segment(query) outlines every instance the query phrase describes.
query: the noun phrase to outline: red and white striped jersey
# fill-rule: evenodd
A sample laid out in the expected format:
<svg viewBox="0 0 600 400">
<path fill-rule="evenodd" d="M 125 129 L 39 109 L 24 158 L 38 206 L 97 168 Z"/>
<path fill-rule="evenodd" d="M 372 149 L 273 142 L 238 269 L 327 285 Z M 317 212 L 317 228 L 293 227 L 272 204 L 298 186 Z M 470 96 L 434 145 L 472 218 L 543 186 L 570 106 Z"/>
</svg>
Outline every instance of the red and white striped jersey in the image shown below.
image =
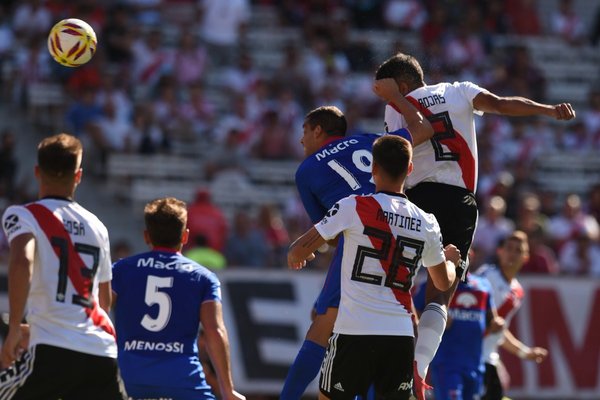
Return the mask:
<svg viewBox="0 0 600 400">
<path fill-rule="evenodd" d="M 35 237 L 36 249 L 31 283 L 27 306 L 27 319 L 31 327 L 30 345 L 46 344 L 89 354 L 116 358 L 117 350 L 113 325 L 106 313 L 98 304 L 99 282 L 109 282 L 112 277 L 109 240 L 107 229 L 97 217 L 75 202 L 60 198 L 45 198 L 36 202 L 8 207 L 3 216 L 3 227 L 9 241 L 25 233 L 31 233 Z"/>
<path fill-rule="evenodd" d="M 343 249 L 341 273 L 341 300 L 334 328 L 335 333 L 359 335 L 380 335 L 413 336 L 410 292 L 415 274 L 420 266 L 428 267 L 437 265 L 445 261 L 438 222 L 432 214 L 425 213 L 401 194 L 379 192 L 372 195 L 346 197 L 335 204 L 315 227 L 324 239 L 330 240 L 343 232 Z"/>
<path fill-rule="evenodd" d="M 415 147 L 413 156 L 414 170 L 407 178 L 406 187 L 411 188 L 421 182 L 435 182 L 462 187 L 467 189 L 474 193 L 477 185 L 478 163 L 474 114 L 482 115 L 483 113 L 473 108 L 473 97 L 486 90 L 470 82 L 457 82 L 423 86 L 414 90 L 407 95 L 407 99 L 427 118 L 433 126 L 435 132 L 432 139 Z M 386 132 L 408 127 L 405 119 L 393 105 L 387 104 L 385 112 L 385 120 Z"/>
<path fill-rule="evenodd" d="M 487 278 L 490 283 L 492 290 L 491 292 L 492 298 L 497 307 L 498 315 L 505 320 L 505 329 L 508 329 L 511 320 L 520 307 L 524 296 L 524 291 L 518 280 L 514 278 L 509 282 L 506 280 L 499 267 L 492 265 L 484 265 L 477 270 L 477 275 Z M 483 346 L 483 355 L 485 362 L 495 365 L 499 359 L 498 350 L 498 345 L 503 341 L 503 331 L 493 333 L 489 333 L 485 336 Z"/>
</svg>

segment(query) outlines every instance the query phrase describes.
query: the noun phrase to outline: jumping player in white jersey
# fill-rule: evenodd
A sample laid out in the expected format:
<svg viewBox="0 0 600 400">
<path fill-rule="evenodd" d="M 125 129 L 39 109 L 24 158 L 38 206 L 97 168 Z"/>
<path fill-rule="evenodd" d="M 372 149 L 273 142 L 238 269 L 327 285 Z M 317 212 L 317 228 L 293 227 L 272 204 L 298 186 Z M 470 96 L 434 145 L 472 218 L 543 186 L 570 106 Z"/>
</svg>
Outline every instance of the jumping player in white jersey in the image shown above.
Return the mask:
<svg viewBox="0 0 600 400">
<path fill-rule="evenodd" d="M 292 244 L 288 256 L 288 267 L 295 269 L 303 268 L 308 260 L 314 258 L 314 251 L 326 242 L 342 234 L 344 242 L 341 266 L 341 300 L 333 331 L 321 369 L 319 399 L 353 399 L 355 395 L 365 396 L 370 385 L 374 384 L 377 399 L 408 399 L 411 393 L 413 376 L 414 336 L 410 291 L 414 275 L 421 265 L 427 268 L 433 284 L 441 290 L 447 290 L 455 279 L 455 262 L 460 261 L 460 252 L 452 245 L 442 248 L 439 226 L 434 216 L 424 212 L 410 202 L 402 192 L 405 178 L 412 170 L 412 147 L 406 139 L 390 135 L 375 139 L 372 150 L 373 159 L 372 170 L 376 194 L 352 195 L 337 202 L 319 222 Z"/>
<path fill-rule="evenodd" d="M 569 103 L 562 103 L 554 105 L 541 104 L 522 97 L 500 97 L 470 82 L 441 83 L 426 86 L 422 68 L 416 59 L 409 55 L 398 53 L 383 63 L 376 72 L 378 95 L 390 103 L 386 106 L 385 115 L 386 129 L 392 131 L 407 125 L 404 118 L 392 102 L 400 96 L 404 96 L 429 119 L 434 128 L 434 138 L 419 145 L 415 139 L 413 174 L 406 179 L 407 197 L 425 211 L 434 214 L 439 222 L 444 242 L 455 244 L 461 252 L 462 260 L 458 274 L 464 278 L 468 266 L 467 259 L 476 225 L 478 212 L 474 193 L 477 185 L 478 164 L 474 114 L 492 113 L 510 116 L 533 116 L 542 115 L 559 120 L 569 120 L 575 118 L 575 112 Z M 416 393 L 419 400 L 424 400 L 425 382 L 420 378 L 425 378 L 428 366 L 435 354 L 446 326 L 447 308 L 458 283 L 458 280 L 448 291 L 440 291 L 431 284 L 427 285 L 426 299 L 427 305 L 419 321 L 417 342 L 415 350 L 416 370 Z"/>
<path fill-rule="evenodd" d="M 492 298 L 498 308 L 498 313 L 505 321 L 504 328 L 497 332 L 489 332 L 485 337 L 483 343 L 483 356 L 485 364 L 485 374 L 484 379 L 485 393 L 482 400 L 500 400 L 504 397 L 503 388 L 498 371 L 503 366 L 499 357 L 498 346 L 502 346 L 507 351 L 523 359 L 532 360 L 539 363 L 545 359 L 548 353 L 546 349 L 539 347 L 529 347 L 516 338 L 508 329 L 510 322 L 520 307 L 524 295 L 524 291 L 517 279 L 518 273 L 529 256 L 528 236 L 523 231 L 513 231 L 497 249 L 498 265 L 486 264 L 477 269 L 477 274 L 483 276 L 490 282 Z"/>
<path fill-rule="evenodd" d="M 3 227 L 10 244 L 9 267 L 9 332 L 2 349 L 2 364 L 11 367 L 0 376 L 0 399 L 76 400 L 81 399 L 114 400 L 127 398 L 120 380 L 116 361 L 117 351 L 114 328 L 106 313 L 111 303 L 111 272 L 110 249 L 107 229 L 98 218 L 74 201 L 74 193 L 82 177 L 82 146 L 78 139 L 65 133 L 43 139 L 39 144 L 35 172 L 39 187 L 39 200 L 25 205 L 8 207 L 3 216 Z M 21 323 L 25 316 L 26 305 L 30 335 L 29 346 L 23 345 Z"/>
</svg>

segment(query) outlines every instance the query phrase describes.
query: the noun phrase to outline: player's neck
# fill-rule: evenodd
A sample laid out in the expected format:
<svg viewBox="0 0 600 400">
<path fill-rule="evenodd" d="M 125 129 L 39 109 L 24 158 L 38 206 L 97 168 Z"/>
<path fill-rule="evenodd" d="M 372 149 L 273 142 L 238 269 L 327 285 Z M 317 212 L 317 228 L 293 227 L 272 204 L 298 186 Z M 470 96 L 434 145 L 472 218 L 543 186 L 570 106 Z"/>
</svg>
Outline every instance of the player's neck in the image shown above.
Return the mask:
<svg viewBox="0 0 600 400">
<path fill-rule="evenodd" d="M 506 280 L 506 281 L 510 283 L 516 276 L 518 271 L 518 269 L 513 268 L 509 267 L 505 267 L 501 269 L 502 274 Z"/>
<path fill-rule="evenodd" d="M 376 192 L 383 192 L 392 193 L 403 194 L 404 192 L 404 185 L 402 184 L 399 185 L 394 183 L 378 183 L 376 186 Z"/>
<path fill-rule="evenodd" d="M 75 192 L 74 188 L 68 188 L 48 186 L 42 185 L 39 189 L 38 196 L 40 199 L 43 198 L 53 197 L 58 198 L 63 198 L 71 200 L 75 199 L 74 198 L 74 192 Z"/>
<path fill-rule="evenodd" d="M 179 246 L 175 248 L 171 247 L 156 246 L 152 245 L 152 248 L 151 246 L 152 251 L 158 251 L 174 253 L 180 253 L 182 249 L 182 246 Z"/>
<path fill-rule="evenodd" d="M 340 139 L 344 138 L 344 136 L 328 136 L 327 138 L 323 140 L 324 141 L 320 144 L 319 148 L 323 148 L 324 147 L 330 143 Z"/>
</svg>

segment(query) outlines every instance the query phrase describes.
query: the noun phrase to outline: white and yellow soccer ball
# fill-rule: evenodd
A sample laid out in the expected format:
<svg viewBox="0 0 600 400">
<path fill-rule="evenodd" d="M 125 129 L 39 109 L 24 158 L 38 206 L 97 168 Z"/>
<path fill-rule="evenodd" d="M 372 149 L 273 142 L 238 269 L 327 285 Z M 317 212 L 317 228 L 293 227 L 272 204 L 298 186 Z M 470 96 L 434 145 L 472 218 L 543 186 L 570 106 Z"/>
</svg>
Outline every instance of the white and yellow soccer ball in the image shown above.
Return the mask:
<svg viewBox="0 0 600 400">
<path fill-rule="evenodd" d="M 96 34 L 89 24 L 82 20 L 73 18 L 69 18 L 60 21 L 53 26 L 49 33 L 47 43 L 49 51 L 54 60 L 62 65 L 70 67 L 78 67 L 88 62 L 92 57 L 96 51 L 97 41 Z"/>
</svg>

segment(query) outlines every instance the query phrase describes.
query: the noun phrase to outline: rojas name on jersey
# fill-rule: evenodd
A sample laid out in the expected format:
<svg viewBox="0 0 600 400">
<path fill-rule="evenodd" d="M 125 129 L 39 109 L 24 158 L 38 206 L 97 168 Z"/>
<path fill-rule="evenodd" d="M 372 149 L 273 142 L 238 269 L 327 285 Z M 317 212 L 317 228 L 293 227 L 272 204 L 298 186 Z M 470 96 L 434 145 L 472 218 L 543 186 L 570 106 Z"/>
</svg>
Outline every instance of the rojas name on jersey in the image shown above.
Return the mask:
<svg viewBox="0 0 600 400">
<path fill-rule="evenodd" d="M 346 149 L 352 145 L 358 144 L 360 142 L 355 139 L 347 139 L 349 140 L 344 140 L 338 143 L 334 146 L 326 148 L 317 153 L 316 152 L 316 156 L 317 162 L 329 156 L 337 153 Z"/>
</svg>

